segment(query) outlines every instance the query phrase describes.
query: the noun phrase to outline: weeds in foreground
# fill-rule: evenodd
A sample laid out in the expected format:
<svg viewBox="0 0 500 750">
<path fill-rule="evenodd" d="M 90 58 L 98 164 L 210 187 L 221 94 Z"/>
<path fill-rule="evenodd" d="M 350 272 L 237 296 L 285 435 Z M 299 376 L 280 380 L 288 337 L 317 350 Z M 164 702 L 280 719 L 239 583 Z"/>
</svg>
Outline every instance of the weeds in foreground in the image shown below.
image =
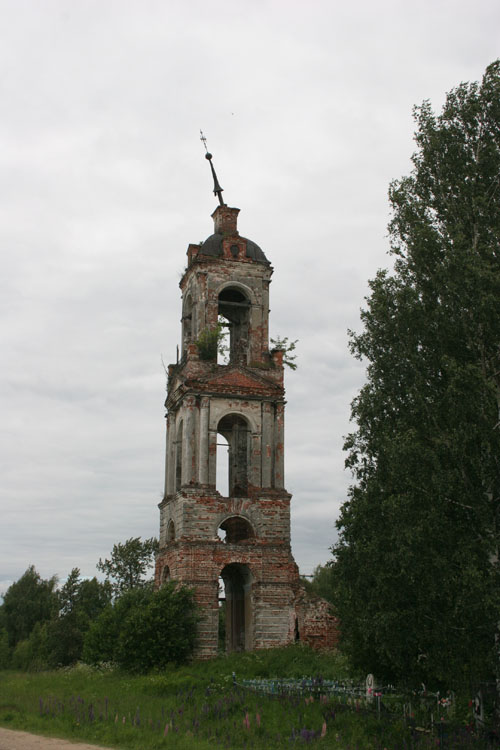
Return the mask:
<svg viewBox="0 0 500 750">
<path fill-rule="evenodd" d="M 337 656 L 318 655 L 307 649 L 293 648 L 237 655 L 141 677 L 134 677 L 110 669 L 94 670 L 83 665 L 70 669 L 34 674 L 0 673 L 0 725 L 44 734 L 84 740 L 125 750 L 138 748 L 142 750 L 200 748 L 256 749 L 301 747 L 306 745 L 347 750 L 409 748 L 464 747 L 481 747 L 479 739 L 465 729 L 443 726 L 439 735 L 419 733 L 391 717 L 378 717 L 358 705 L 354 710 L 337 699 L 317 692 L 313 695 L 263 695 L 248 690 L 233 682 L 233 670 L 243 679 L 275 677 L 299 677 L 320 672 L 314 667 L 323 666 L 325 678 L 340 679 L 345 677 L 345 663 Z"/>
</svg>

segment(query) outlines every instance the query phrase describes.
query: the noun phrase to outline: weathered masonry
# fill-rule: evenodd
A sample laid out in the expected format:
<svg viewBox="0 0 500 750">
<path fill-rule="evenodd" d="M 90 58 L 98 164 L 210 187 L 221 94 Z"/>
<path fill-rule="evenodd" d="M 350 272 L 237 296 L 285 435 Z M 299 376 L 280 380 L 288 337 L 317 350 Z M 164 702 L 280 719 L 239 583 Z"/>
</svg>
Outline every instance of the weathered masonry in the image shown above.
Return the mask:
<svg viewBox="0 0 500 750">
<path fill-rule="evenodd" d="M 171 578 L 193 587 L 203 615 L 199 628 L 197 653 L 201 657 L 212 657 L 218 651 L 220 598 L 225 598 L 225 646 L 228 651 L 278 646 L 299 639 L 323 646 L 333 646 L 336 641 L 335 619 L 329 614 L 325 601 L 308 599 L 300 585 L 298 569 L 290 550 L 290 495 L 284 487 L 284 418 L 283 351 L 268 351 L 269 284 L 273 270 L 263 251 L 252 241 L 239 235 L 237 228 L 238 209 L 224 205 L 219 195 L 220 204 L 213 214 L 214 232 L 204 243 L 188 245 L 186 269 L 180 283 L 182 294 L 182 351 L 178 363 L 168 367 L 166 473 L 164 498 L 160 504 L 160 547 L 156 570 L 157 585 Z M 224 362 L 218 362 L 217 332 L 228 331 L 228 353 Z"/>
</svg>

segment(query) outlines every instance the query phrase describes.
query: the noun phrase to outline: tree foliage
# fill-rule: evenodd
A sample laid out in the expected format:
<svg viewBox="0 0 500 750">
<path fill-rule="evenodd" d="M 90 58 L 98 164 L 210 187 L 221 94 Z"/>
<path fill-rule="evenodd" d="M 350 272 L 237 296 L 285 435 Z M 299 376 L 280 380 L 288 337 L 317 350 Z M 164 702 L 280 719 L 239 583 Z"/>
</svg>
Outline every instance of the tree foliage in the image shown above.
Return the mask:
<svg viewBox="0 0 500 750">
<path fill-rule="evenodd" d="M 59 606 L 58 616 L 52 619 L 47 625 L 47 663 L 52 667 L 69 665 L 78 661 L 81 657 L 85 635 L 92 623 L 111 600 L 111 585 L 107 582 L 101 583 L 95 578 L 81 580 L 79 568 L 74 568 L 70 573 L 65 583 L 58 592 Z"/>
<path fill-rule="evenodd" d="M 295 361 L 298 355 L 291 353 L 296 350 L 296 346 L 298 342 L 298 339 L 292 341 L 287 338 L 289 337 L 280 337 L 279 335 L 275 338 L 271 337 L 270 340 L 272 350 L 278 350 L 283 352 L 283 364 L 287 366 L 292 370 L 296 370 L 298 366 Z"/>
<path fill-rule="evenodd" d="M 18 642 L 28 638 L 36 624 L 48 621 L 58 612 L 58 600 L 56 590 L 57 579 L 55 576 L 48 580 L 42 579 L 32 564 L 19 580 L 12 584 L 5 593 L 2 608 L 2 618 L 3 624 L 8 634 L 9 646 L 14 647 Z"/>
<path fill-rule="evenodd" d="M 80 578 L 79 568 L 74 568 L 61 588 L 57 590 L 55 576 L 48 580 L 42 580 L 34 567 L 30 566 L 23 576 L 7 590 L 0 612 L 2 625 L 0 629 L 0 668 L 5 668 L 12 662 L 13 666 L 20 669 L 33 670 L 72 664 L 81 658 L 84 637 L 91 623 L 111 600 L 111 586 L 108 582 L 100 583 L 94 578 L 89 580 Z"/>
<path fill-rule="evenodd" d="M 228 336 L 227 323 L 221 318 L 214 327 L 207 327 L 202 330 L 195 342 L 201 359 L 209 361 L 217 359 L 217 355 L 225 356 L 228 352 L 227 337 Z"/>
<path fill-rule="evenodd" d="M 6 669 L 10 667 L 11 659 L 11 652 L 9 647 L 9 643 L 8 634 L 6 629 L 0 626 L 0 669 Z"/>
<path fill-rule="evenodd" d="M 156 591 L 144 587 L 130 590 L 106 608 L 93 624 L 86 636 L 83 655 L 86 662 L 93 663 L 112 661 L 130 672 L 146 672 L 154 668 L 162 668 L 171 663 L 181 664 L 191 655 L 195 644 L 198 615 L 192 591 L 186 587 L 169 582 Z"/>
<path fill-rule="evenodd" d="M 133 588 L 141 587 L 151 582 L 146 576 L 147 571 L 154 563 L 154 559 L 158 549 L 158 541 L 155 537 L 143 541 L 138 537 L 126 540 L 123 544 L 119 543 L 114 545 L 110 559 L 99 559 L 96 568 L 106 574 L 107 580 L 111 579 L 110 584 L 115 595 L 119 596 Z"/>
<path fill-rule="evenodd" d="M 332 566 L 329 564 L 324 565 L 319 565 L 314 568 L 313 575 L 309 578 L 303 577 L 301 578 L 304 588 L 309 592 L 325 599 L 330 602 L 333 602 L 334 598 L 334 579 Z"/>
<path fill-rule="evenodd" d="M 493 671 L 493 647 L 499 614 L 497 554 L 500 498 L 500 352 L 500 61 L 488 67 L 481 83 L 462 84 L 448 94 L 442 113 L 436 117 L 428 102 L 415 109 L 417 150 L 413 157 L 413 172 L 389 187 L 393 216 L 389 227 L 394 264 L 394 272 L 380 271 L 370 285 L 370 295 L 361 316 L 364 330 L 350 335 L 353 355 L 367 362 L 367 381 L 352 405 L 352 418 L 358 429 L 346 438 L 347 462 L 356 479 L 338 520 L 339 540 L 334 549 L 335 602 L 342 624 L 344 645 L 357 665 L 391 679 L 450 681 L 485 677 Z"/>
</svg>

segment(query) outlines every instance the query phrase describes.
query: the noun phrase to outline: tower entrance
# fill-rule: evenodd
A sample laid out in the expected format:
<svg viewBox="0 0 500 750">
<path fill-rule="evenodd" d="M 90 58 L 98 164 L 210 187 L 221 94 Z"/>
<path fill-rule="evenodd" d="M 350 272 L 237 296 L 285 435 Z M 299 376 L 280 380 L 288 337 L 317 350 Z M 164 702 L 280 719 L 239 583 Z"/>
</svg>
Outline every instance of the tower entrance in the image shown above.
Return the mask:
<svg viewBox="0 0 500 750">
<path fill-rule="evenodd" d="M 252 646 L 252 614 L 251 575 L 247 566 L 237 563 L 231 563 L 223 568 L 220 575 L 224 583 L 225 597 L 225 639 L 226 651 L 230 652 L 235 651 L 250 650 Z"/>
</svg>

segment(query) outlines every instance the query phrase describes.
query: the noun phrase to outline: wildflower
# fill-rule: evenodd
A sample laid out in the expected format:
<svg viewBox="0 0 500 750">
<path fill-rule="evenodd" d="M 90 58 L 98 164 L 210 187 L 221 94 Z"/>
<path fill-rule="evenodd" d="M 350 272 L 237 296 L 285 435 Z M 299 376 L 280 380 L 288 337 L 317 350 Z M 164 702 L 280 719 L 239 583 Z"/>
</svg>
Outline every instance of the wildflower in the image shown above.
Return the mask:
<svg viewBox="0 0 500 750">
<path fill-rule="evenodd" d="M 167 722 L 165 725 L 163 736 L 167 736 L 169 730 L 169 726 Z"/>
<path fill-rule="evenodd" d="M 320 735 L 322 739 L 326 734 L 327 726 L 326 721 L 324 721 L 322 726 L 321 735 Z"/>
<path fill-rule="evenodd" d="M 243 721 L 243 724 L 248 731 L 250 728 L 250 721 L 248 712 L 247 712 Z"/>
<path fill-rule="evenodd" d="M 260 727 L 261 723 L 261 717 L 259 713 L 257 713 L 256 716 L 256 721 L 257 727 Z"/>
<path fill-rule="evenodd" d="M 300 733 L 301 738 L 306 742 L 308 742 L 313 739 L 315 735 L 314 730 L 309 731 L 305 728 L 303 728 Z"/>
</svg>

